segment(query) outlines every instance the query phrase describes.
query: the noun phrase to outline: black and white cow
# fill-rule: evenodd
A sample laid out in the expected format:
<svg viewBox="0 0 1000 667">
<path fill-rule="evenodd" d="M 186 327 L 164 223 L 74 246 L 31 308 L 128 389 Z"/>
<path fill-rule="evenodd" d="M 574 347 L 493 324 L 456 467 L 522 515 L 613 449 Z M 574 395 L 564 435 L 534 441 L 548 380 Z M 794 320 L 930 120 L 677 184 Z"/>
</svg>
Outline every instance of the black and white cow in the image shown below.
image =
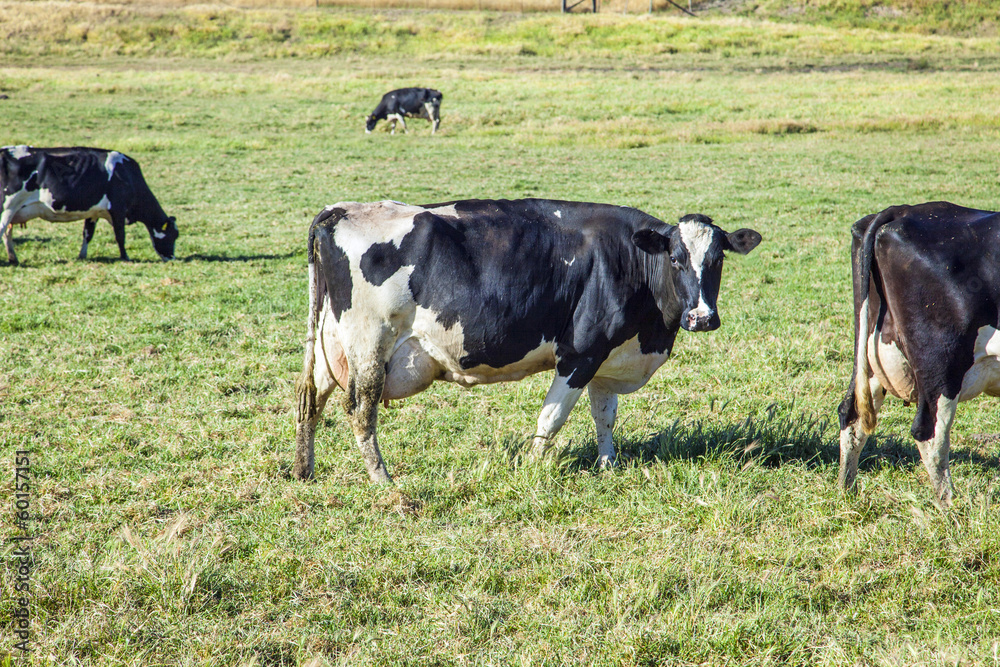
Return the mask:
<svg viewBox="0 0 1000 667">
<path fill-rule="evenodd" d="M 856 350 L 855 369 L 847 394 L 840 407 L 840 485 L 846 490 L 854 489 L 860 454 L 870 433 L 875 429 L 878 411 L 888 393 L 917 406 L 911 429 L 940 506 L 950 505 L 953 491 L 949 469 L 950 432 L 957 404 L 983 394 L 1000 395 L 1000 317 L 1000 213 L 970 209 L 942 201 L 911 206 L 897 206 L 863 218 L 853 225 L 852 253 Z"/>
<path fill-rule="evenodd" d="M 436 132 L 440 124 L 440 108 L 443 95 L 438 91 L 426 88 L 402 88 L 385 94 L 373 112 L 366 118 L 366 133 L 371 133 L 379 120 L 388 120 L 391 124 L 391 133 L 395 134 L 396 122 L 402 123 L 403 132 L 407 132 L 404 117 L 419 117 L 429 120 L 432 124 L 432 135 Z"/>
<path fill-rule="evenodd" d="M 517 379 L 554 368 L 556 372 L 539 416 L 533 446 L 537 453 L 559 430 L 585 388 L 589 390 L 601 466 L 614 463 L 612 436 L 619 394 L 637 391 L 668 358 L 678 329 L 707 332 L 721 326 L 716 304 L 725 250 L 748 254 L 762 238 L 749 228 L 727 234 L 704 215 L 687 215 L 674 227 L 636 209 L 602 204 L 529 199 L 517 201 L 472 200 L 413 207 L 395 202 L 339 203 L 325 208 L 311 224 L 308 247 L 310 308 L 303 371 L 297 383 L 295 477 L 306 479 L 313 474 L 315 427 L 330 394 L 338 386 L 346 391 L 345 408 L 372 482 L 390 481 L 376 438 L 378 404 L 418 394 L 437 379 L 469 386 Z"/>
<path fill-rule="evenodd" d="M 24 146 L 11 146 L 0 149 L 0 183 L 3 199 L 0 217 L 0 236 L 4 237 L 9 263 L 18 264 L 11 236 L 12 226 L 36 218 L 54 222 L 85 220 L 80 259 L 86 259 L 88 245 L 93 236 L 97 217 L 111 222 L 122 260 L 128 261 L 125 245 L 125 225 L 139 220 L 147 226 L 155 251 L 165 260 L 172 259 L 178 231 L 173 217 L 167 216 L 145 182 L 138 163 L 120 152 L 91 148 L 39 148 Z"/>
</svg>

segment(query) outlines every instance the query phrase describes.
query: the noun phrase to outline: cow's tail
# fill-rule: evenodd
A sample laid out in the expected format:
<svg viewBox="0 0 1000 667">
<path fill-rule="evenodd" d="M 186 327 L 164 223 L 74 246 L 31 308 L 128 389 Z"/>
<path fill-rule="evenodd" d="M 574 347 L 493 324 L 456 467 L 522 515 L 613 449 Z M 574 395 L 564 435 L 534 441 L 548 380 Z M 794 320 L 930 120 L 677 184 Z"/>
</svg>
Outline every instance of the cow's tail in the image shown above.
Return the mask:
<svg viewBox="0 0 1000 667">
<path fill-rule="evenodd" d="M 876 216 L 869 225 L 862 240 L 859 272 L 861 304 L 858 315 L 856 343 L 855 386 L 855 405 L 863 430 L 868 433 L 873 432 L 877 424 L 877 416 L 869 378 L 871 370 L 868 354 L 868 340 L 871 333 L 878 335 L 878 323 L 873 332 L 868 332 L 868 326 L 870 315 L 870 298 L 871 284 L 875 284 L 880 300 L 884 302 L 881 286 L 881 278 L 874 254 L 874 248 L 878 230 L 895 216 L 884 210 Z"/>
<path fill-rule="evenodd" d="M 296 383 L 297 408 L 296 419 L 299 423 L 313 419 L 318 411 L 318 394 L 315 382 L 315 347 L 318 321 L 324 296 L 325 281 L 321 271 L 317 269 L 315 260 L 316 226 L 314 222 L 309 231 L 308 266 L 309 299 L 303 370 Z"/>
</svg>

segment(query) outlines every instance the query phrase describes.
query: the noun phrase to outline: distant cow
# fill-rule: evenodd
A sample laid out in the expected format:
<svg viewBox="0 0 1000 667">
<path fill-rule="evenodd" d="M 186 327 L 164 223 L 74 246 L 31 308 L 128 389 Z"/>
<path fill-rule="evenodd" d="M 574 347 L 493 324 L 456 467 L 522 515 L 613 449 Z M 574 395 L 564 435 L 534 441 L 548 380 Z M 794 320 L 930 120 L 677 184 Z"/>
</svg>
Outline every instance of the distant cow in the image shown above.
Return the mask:
<svg viewBox="0 0 1000 667">
<path fill-rule="evenodd" d="M 297 384 L 295 477 L 304 479 L 313 475 L 315 427 L 331 392 L 338 386 L 346 390 L 345 407 L 372 482 L 390 481 L 376 438 L 378 403 L 414 396 L 437 380 L 471 385 L 516 380 L 554 367 L 556 374 L 542 405 L 533 446 L 542 450 L 563 424 L 585 388 L 589 390 L 601 467 L 616 459 L 612 438 L 619 394 L 639 390 L 668 357 L 678 330 L 709 331 L 721 326 L 716 307 L 725 250 L 748 254 L 762 238 L 749 228 L 727 234 L 704 215 L 687 215 L 674 227 L 636 209 L 601 204 L 529 199 L 517 201 L 472 200 L 413 207 L 395 202 L 339 203 L 324 209 L 311 224 L 308 250 L 310 307 L 304 367 Z"/>
<path fill-rule="evenodd" d="M 983 394 L 1000 395 L 1000 342 L 998 312 L 1000 301 L 1000 213 L 964 208 L 944 201 L 908 206 L 897 206 L 863 218 L 853 225 L 852 253 L 856 348 L 855 368 L 849 390 L 840 407 L 840 484 L 846 491 L 854 488 L 860 454 L 877 421 L 877 413 L 887 394 L 918 404 L 911 429 L 940 506 L 949 506 L 953 493 L 949 467 L 950 432 L 957 404 Z"/>
<path fill-rule="evenodd" d="M 404 117 L 417 117 L 424 118 L 432 122 L 432 135 L 436 132 L 440 124 L 440 108 L 443 94 L 435 90 L 426 88 L 402 88 L 385 94 L 373 112 L 366 118 L 366 133 L 371 133 L 379 120 L 388 120 L 391 124 L 391 134 L 395 133 L 397 121 L 402 124 L 403 131 L 407 132 Z"/>
<path fill-rule="evenodd" d="M 145 182 L 138 163 L 120 152 L 91 148 L 37 148 L 25 146 L 11 146 L 0 149 L 0 184 L 3 194 L 3 207 L 0 216 L 0 236 L 4 237 L 9 263 L 18 264 L 11 236 L 12 226 L 36 218 L 57 222 L 84 219 L 83 241 L 79 255 L 80 260 L 86 258 L 88 244 L 93 236 L 97 217 L 111 222 L 122 260 L 128 261 L 125 245 L 125 225 L 139 220 L 147 226 L 155 251 L 165 260 L 172 259 L 178 231 L 173 217 L 167 216 Z"/>
</svg>

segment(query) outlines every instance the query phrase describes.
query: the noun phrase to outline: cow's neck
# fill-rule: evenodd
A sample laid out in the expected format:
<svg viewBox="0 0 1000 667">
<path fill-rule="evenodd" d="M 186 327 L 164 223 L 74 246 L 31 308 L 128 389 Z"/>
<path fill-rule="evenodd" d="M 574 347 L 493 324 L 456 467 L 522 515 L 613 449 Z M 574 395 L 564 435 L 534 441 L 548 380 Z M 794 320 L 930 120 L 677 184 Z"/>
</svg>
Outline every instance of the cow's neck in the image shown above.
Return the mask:
<svg viewBox="0 0 1000 667">
<path fill-rule="evenodd" d="M 674 329 L 678 327 L 681 319 L 681 310 L 672 275 L 673 270 L 669 264 L 666 253 L 652 254 L 638 251 L 640 275 L 639 279 L 651 292 L 656 306 L 660 312 L 665 326 L 669 329 Z"/>
</svg>

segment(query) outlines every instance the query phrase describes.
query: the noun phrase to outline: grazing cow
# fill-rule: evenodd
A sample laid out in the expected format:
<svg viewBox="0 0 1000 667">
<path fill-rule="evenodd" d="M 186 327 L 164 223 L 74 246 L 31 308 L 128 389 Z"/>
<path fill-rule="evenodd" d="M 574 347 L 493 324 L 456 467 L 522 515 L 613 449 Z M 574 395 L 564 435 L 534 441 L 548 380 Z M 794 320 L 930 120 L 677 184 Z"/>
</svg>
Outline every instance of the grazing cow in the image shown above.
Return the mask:
<svg viewBox="0 0 1000 667">
<path fill-rule="evenodd" d="M 424 118 L 432 122 L 432 135 L 436 132 L 440 124 L 440 107 L 443 96 L 439 91 L 426 88 L 406 88 L 391 91 L 385 94 L 373 112 L 366 118 L 366 133 L 371 133 L 379 120 L 388 120 L 391 124 L 391 133 L 394 134 L 397 122 L 401 123 L 404 133 L 407 131 L 404 117 L 417 117 Z"/>
<path fill-rule="evenodd" d="M 854 488 L 860 454 L 877 421 L 877 413 L 888 393 L 917 406 L 911 429 L 940 506 L 949 506 L 953 492 L 949 468 L 950 431 L 957 404 L 983 394 L 1000 395 L 1000 342 L 998 312 L 1000 301 L 1000 214 L 957 206 L 944 201 L 908 206 L 896 206 L 858 220 L 853 227 L 852 253 L 856 351 L 855 368 L 847 394 L 840 407 L 840 484 L 846 491 Z"/>
<path fill-rule="evenodd" d="M 18 264 L 11 236 L 12 226 L 38 217 L 54 223 L 84 219 L 83 241 L 79 255 L 80 260 L 86 258 L 88 245 L 93 236 L 97 217 L 111 222 L 122 260 L 128 261 L 125 245 L 125 225 L 139 220 L 147 226 L 155 251 L 165 260 L 173 259 L 175 241 L 178 236 L 175 218 L 167 216 L 145 182 L 138 163 L 122 153 L 93 148 L 37 148 L 25 146 L 11 146 L 0 149 L 0 184 L 3 200 L 0 216 L 0 236 L 4 237 L 9 263 Z"/>
<path fill-rule="evenodd" d="M 413 207 L 395 202 L 339 203 L 324 209 L 311 224 L 308 249 L 310 306 L 304 368 L 297 384 L 295 477 L 305 479 L 313 475 L 315 427 L 329 396 L 337 385 L 346 390 L 345 407 L 372 482 L 390 482 L 375 436 L 378 404 L 418 394 L 436 380 L 472 385 L 520 379 L 554 367 L 556 373 L 539 415 L 533 446 L 537 452 L 557 433 L 585 388 L 589 390 L 601 466 L 614 463 L 612 436 L 619 394 L 639 390 L 668 357 L 678 330 L 709 331 L 721 326 L 716 307 L 725 250 L 748 254 L 762 238 L 749 228 L 727 234 L 704 215 L 687 215 L 674 227 L 636 209 L 600 204 L 530 199 L 517 201 L 472 200 Z"/>
</svg>

